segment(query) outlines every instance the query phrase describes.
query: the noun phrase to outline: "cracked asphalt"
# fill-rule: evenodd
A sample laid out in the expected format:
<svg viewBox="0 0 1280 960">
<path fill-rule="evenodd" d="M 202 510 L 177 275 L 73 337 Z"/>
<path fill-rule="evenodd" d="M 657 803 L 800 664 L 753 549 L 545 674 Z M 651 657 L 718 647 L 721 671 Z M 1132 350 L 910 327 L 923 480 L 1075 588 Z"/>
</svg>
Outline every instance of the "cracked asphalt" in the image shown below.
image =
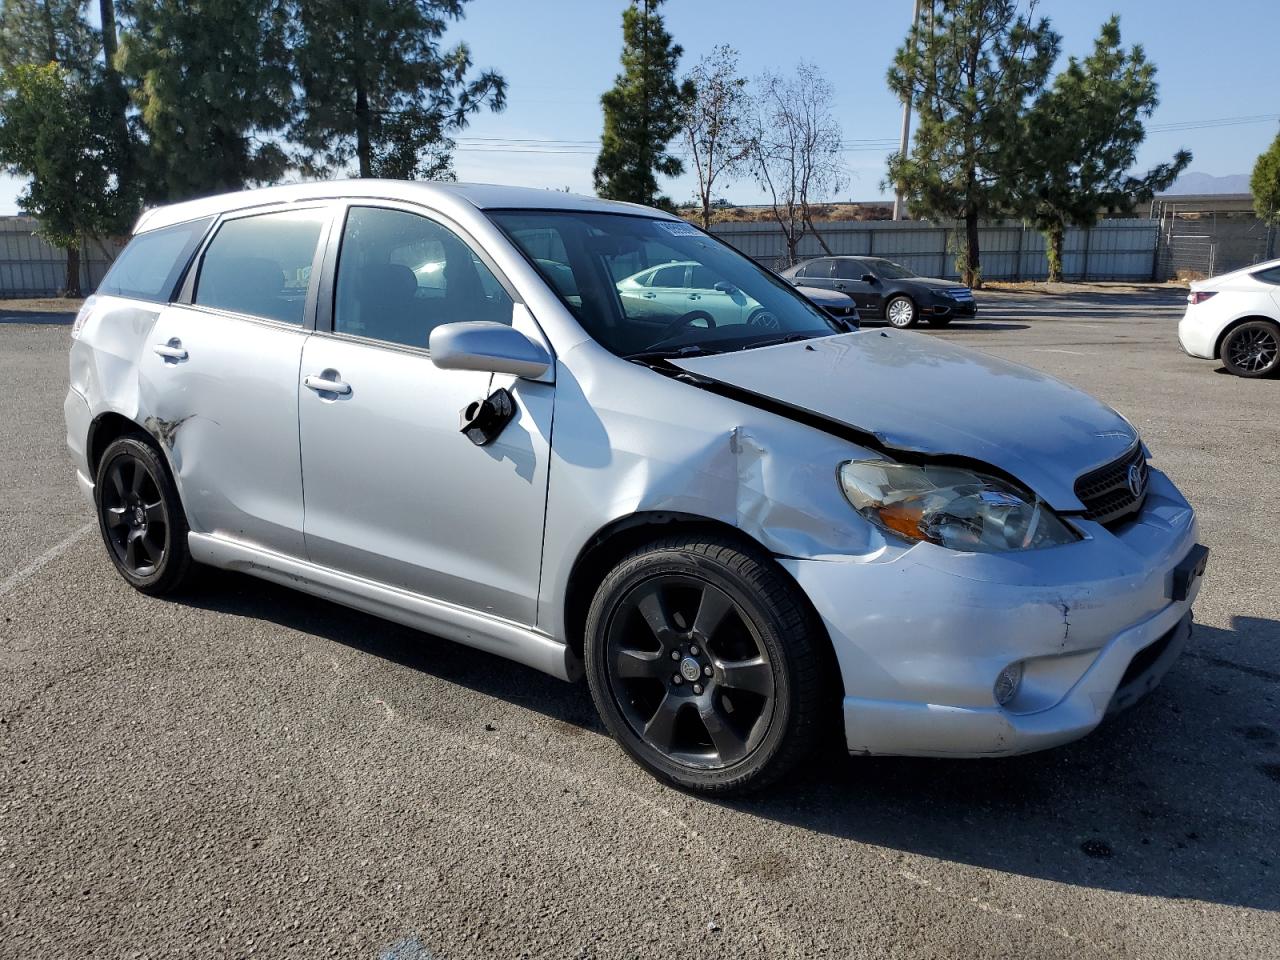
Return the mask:
<svg viewBox="0 0 1280 960">
<path fill-rule="evenodd" d="M 0 309 L 0 437 L 0 895 L 0 957 L 345 957 L 399 960 L 483 957 L 691 957 L 1280 958 L 1280 601 L 1276 587 L 1280 381 L 1244 382 L 1182 355 L 1175 342 L 1180 293 L 1140 288 L 1097 293 L 980 295 L 981 320 L 937 334 L 1053 373 L 1112 403 L 1141 429 L 1156 459 L 1197 505 L 1211 558 L 1189 650 L 1152 696 L 1078 744 L 1002 762 L 820 758 L 805 775 L 762 798 L 724 803 L 692 798 L 657 785 L 605 737 L 586 692 L 519 666 L 239 575 L 213 573 L 181 601 L 150 600 L 114 576 L 76 489 L 62 434 L 69 318 Z"/>
</svg>

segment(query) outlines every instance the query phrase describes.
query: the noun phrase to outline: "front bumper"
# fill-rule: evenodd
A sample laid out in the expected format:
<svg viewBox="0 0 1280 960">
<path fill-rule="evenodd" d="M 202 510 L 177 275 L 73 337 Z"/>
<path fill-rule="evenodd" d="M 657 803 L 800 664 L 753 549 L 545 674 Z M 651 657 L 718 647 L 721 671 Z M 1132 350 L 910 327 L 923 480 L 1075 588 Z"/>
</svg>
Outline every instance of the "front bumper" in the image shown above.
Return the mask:
<svg viewBox="0 0 1280 960">
<path fill-rule="evenodd" d="M 1076 544 L 1017 554 L 995 555 L 961 554 L 924 544 L 908 548 L 888 546 L 873 556 L 851 560 L 782 560 L 815 605 L 833 642 L 844 682 L 844 722 L 847 748 L 854 753 L 965 757 L 1011 755 L 1051 747 L 1087 735 L 1111 711 L 1128 705 L 1155 685 L 1178 656 L 1190 632 L 1191 608 L 1201 583 L 1197 577 L 1181 599 L 1175 599 L 1175 569 L 1196 544 L 1195 514 L 1165 476 L 1153 470 L 1148 500 L 1137 519 L 1114 533 L 1089 521 L 1076 521 L 1086 539 Z M 997 705 L 992 688 L 1001 670 L 1016 661 L 1025 665 L 1021 688 L 1006 706 Z"/>
<path fill-rule="evenodd" d="M 932 316 L 936 317 L 969 318 L 976 317 L 977 313 L 976 303 L 972 301 L 941 299 L 932 303 L 922 305 L 920 309 L 921 315 L 927 317 Z"/>
</svg>

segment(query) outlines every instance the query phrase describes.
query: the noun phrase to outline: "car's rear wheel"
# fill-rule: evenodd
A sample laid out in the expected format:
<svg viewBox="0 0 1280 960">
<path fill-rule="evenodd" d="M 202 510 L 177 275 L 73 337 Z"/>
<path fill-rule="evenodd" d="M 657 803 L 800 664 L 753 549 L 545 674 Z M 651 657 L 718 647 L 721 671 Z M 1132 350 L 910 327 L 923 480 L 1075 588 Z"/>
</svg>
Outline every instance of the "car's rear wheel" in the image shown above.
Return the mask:
<svg viewBox="0 0 1280 960">
<path fill-rule="evenodd" d="M 192 563 L 187 541 L 188 526 L 175 486 L 159 453 L 141 437 L 125 436 L 108 445 L 98 465 L 94 492 L 100 531 L 111 560 L 123 578 L 141 592 L 157 595 L 173 592 L 186 582 Z"/>
<path fill-rule="evenodd" d="M 1227 370 L 1237 376 L 1248 378 L 1260 378 L 1274 375 L 1280 371 L 1280 326 L 1267 320 L 1253 320 L 1240 325 L 1231 330 L 1224 339 L 1221 346 L 1221 359 Z"/>
<path fill-rule="evenodd" d="M 900 295 L 892 297 L 887 303 L 885 309 L 885 317 L 891 325 L 900 329 L 910 328 L 917 323 L 917 311 L 914 302 L 907 296 Z"/>
<path fill-rule="evenodd" d="M 821 670 L 823 631 L 798 588 L 767 556 L 744 545 L 717 538 L 670 538 L 644 546 L 627 555 L 605 578 L 591 604 L 586 623 L 586 669 L 593 698 L 609 731 L 629 754 L 659 779 L 685 789 L 717 795 L 756 789 L 776 780 L 808 754 L 818 736 L 830 671 Z"/>
</svg>

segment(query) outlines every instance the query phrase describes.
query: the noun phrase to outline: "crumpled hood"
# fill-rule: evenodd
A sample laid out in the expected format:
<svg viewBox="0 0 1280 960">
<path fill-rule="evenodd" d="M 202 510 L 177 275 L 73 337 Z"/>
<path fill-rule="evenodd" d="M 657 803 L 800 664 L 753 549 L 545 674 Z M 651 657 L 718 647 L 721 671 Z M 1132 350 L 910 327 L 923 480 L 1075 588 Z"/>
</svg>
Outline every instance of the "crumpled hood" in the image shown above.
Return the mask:
<svg viewBox="0 0 1280 960">
<path fill-rule="evenodd" d="M 671 362 L 684 370 L 838 422 L 873 435 L 887 450 L 966 457 L 991 464 L 1022 481 L 1058 510 L 1081 510 L 1082 506 L 1073 489 L 1077 476 L 1122 456 L 1134 443 L 1137 433 L 1117 412 L 1082 392 L 1038 371 L 925 335 L 904 331 L 865 330 L 842 335 L 724 354 L 676 359 Z"/>
</svg>

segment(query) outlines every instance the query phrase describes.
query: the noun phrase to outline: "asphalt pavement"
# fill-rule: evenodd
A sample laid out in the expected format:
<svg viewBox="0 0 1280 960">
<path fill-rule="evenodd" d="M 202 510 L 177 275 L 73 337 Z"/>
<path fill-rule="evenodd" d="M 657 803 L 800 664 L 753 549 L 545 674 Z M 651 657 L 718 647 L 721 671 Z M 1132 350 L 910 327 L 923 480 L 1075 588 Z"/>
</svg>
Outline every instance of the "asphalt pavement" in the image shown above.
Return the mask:
<svg viewBox="0 0 1280 960">
<path fill-rule="evenodd" d="M 517 665 L 240 575 L 214 573 L 182 600 L 152 600 L 130 590 L 113 572 L 75 486 L 62 428 L 69 316 L 32 323 L 0 306 L 0 957 L 343 957 L 400 960 L 483 957 L 1266 958 L 1280 957 L 1280 495 L 1280 381 L 1246 382 L 1181 354 L 1175 336 L 1181 293 L 1156 287 L 1059 295 L 978 294 L 983 316 L 936 335 L 1040 368 L 1099 396 L 1129 417 L 1201 514 L 1202 539 L 1213 550 L 1189 649 L 1152 696 L 1075 745 L 1003 761 L 820 758 L 808 772 L 765 797 L 720 803 L 664 789 L 631 763 L 602 731 L 587 692 Z"/>
</svg>

